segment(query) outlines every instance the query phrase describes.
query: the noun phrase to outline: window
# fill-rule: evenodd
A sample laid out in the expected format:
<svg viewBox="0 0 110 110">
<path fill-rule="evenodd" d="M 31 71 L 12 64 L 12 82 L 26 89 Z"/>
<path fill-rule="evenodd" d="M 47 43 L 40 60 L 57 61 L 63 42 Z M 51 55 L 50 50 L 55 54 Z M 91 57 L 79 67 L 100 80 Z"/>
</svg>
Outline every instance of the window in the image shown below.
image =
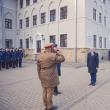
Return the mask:
<svg viewBox="0 0 110 110">
<path fill-rule="evenodd" d="M 26 6 L 29 6 L 30 4 L 30 0 L 26 0 Z"/>
<path fill-rule="evenodd" d="M 50 10 L 50 22 L 57 20 L 56 19 L 56 10 Z"/>
<path fill-rule="evenodd" d="M 61 34 L 60 37 L 60 47 L 67 47 L 67 34 Z"/>
<path fill-rule="evenodd" d="M 45 13 L 41 13 L 41 24 L 45 23 L 46 21 L 46 13 L 44 12 Z"/>
<path fill-rule="evenodd" d="M 5 39 L 5 48 L 13 48 L 13 40 L 11 39 Z"/>
<path fill-rule="evenodd" d="M 56 35 L 51 35 L 50 38 L 50 43 L 54 43 L 55 44 L 56 43 L 55 36 Z"/>
<path fill-rule="evenodd" d="M 33 3 L 36 3 L 37 1 L 38 0 L 33 0 Z"/>
<path fill-rule="evenodd" d="M 19 28 L 22 29 L 22 19 L 20 19 L 19 22 Z"/>
<path fill-rule="evenodd" d="M 20 39 L 20 48 L 23 48 L 23 41 L 24 40 Z"/>
<path fill-rule="evenodd" d="M 96 9 L 93 8 L 93 20 L 97 21 L 96 20 Z"/>
<path fill-rule="evenodd" d="M 62 20 L 63 19 L 67 19 L 67 6 L 63 7 L 61 7 L 60 10 L 60 19 Z"/>
<path fill-rule="evenodd" d="M 29 48 L 29 39 L 26 39 L 26 48 Z"/>
<path fill-rule="evenodd" d="M 41 40 L 37 40 L 36 42 L 37 52 L 40 53 L 41 51 Z"/>
<path fill-rule="evenodd" d="M 104 17 L 104 24 L 106 27 L 106 17 Z"/>
<path fill-rule="evenodd" d="M 12 29 L 12 19 L 10 19 L 6 18 L 5 21 L 5 28 L 8 29 Z"/>
<path fill-rule="evenodd" d="M 103 14 L 99 13 L 99 22 L 102 23 L 102 15 Z"/>
<path fill-rule="evenodd" d="M 20 0 L 20 8 L 23 8 L 23 0 Z"/>
<path fill-rule="evenodd" d="M 93 47 L 95 47 L 96 49 L 97 44 L 97 40 L 96 35 L 93 35 Z"/>
<path fill-rule="evenodd" d="M 99 37 L 99 48 L 102 48 L 102 37 Z"/>
<path fill-rule="evenodd" d="M 106 2 L 106 0 L 103 0 L 104 5 Z"/>
<path fill-rule="evenodd" d="M 104 48 L 106 48 L 106 38 L 104 38 Z"/>
<path fill-rule="evenodd" d="M 33 18 L 33 26 L 36 25 L 37 25 L 37 15 L 34 15 Z"/>
<path fill-rule="evenodd" d="M 29 27 L 29 17 L 27 17 L 26 20 L 26 27 Z"/>
</svg>

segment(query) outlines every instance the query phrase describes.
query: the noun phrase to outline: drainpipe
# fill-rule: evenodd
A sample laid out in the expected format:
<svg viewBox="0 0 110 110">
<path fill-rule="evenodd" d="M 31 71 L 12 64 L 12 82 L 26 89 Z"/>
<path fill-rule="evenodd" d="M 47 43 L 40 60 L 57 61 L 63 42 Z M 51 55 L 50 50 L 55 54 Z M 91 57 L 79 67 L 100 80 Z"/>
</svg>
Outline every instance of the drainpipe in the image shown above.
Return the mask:
<svg viewBox="0 0 110 110">
<path fill-rule="evenodd" d="M 59 25 L 60 21 L 60 5 L 62 1 L 63 0 L 60 0 L 58 7 L 58 45 L 60 48 L 60 33 L 59 28 L 60 30 L 60 23 Z"/>
<path fill-rule="evenodd" d="M 77 63 L 77 22 L 78 24 L 77 20 L 78 10 L 78 0 L 75 1 L 76 14 L 75 17 L 76 15 L 75 21 L 76 21 L 75 25 L 76 23 L 75 28 L 76 28 L 75 31 L 75 63 Z"/>
<path fill-rule="evenodd" d="M 3 1 L 1 0 L 1 13 L 2 25 L 2 39 L 1 37 L 2 41 L 2 48 L 4 48 L 4 44 L 3 46 L 4 42 L 4 38 L 3 40 L 4 34 L 4 27 L 3 23 L 4 23 L 3 10 L 4 10 L 3 7 L 4 9 L 3 5 Z"/>
</svg>

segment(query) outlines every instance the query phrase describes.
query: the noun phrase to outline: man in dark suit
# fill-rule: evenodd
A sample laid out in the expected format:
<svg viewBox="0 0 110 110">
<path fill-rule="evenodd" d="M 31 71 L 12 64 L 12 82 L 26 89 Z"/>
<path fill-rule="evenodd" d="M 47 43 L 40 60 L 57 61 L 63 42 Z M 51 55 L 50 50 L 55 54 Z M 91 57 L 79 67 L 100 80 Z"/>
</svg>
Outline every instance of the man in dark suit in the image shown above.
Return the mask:
<svg viewBox="0 0 110 110">
<path fill-rule="evenodd" d="M 96 72 L 97 74 L 97 69 L 99 66 L 99 58 L 98 53 L 96 53 L 94 48 L 90 49 L 90 51 L 87 56 L 87 63 L 88 71 L 90 74 L 91 79 L 91 83 L 89 85 L 95 86 L 96 84 L 96 79 L 97 75 Z"/>
</svg>

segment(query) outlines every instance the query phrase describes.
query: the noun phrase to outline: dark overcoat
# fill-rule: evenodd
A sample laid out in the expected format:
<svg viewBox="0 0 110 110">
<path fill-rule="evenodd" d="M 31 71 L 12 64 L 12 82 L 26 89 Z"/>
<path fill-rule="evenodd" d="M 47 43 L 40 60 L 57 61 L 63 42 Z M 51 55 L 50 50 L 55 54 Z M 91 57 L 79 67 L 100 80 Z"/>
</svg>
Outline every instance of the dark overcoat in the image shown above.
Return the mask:
<svg viewBox="0 0 110 110">
<path fill-rule="evenodd" d="M 97 71 L 98 66 L 99 68 L 99 58 L 98 53 L 94 52 L 94 55 L 91 55 L 90 51 L 87 56 L 87 62 L 88 72 L 91 73 L 96 73 Z"/>
</svg>

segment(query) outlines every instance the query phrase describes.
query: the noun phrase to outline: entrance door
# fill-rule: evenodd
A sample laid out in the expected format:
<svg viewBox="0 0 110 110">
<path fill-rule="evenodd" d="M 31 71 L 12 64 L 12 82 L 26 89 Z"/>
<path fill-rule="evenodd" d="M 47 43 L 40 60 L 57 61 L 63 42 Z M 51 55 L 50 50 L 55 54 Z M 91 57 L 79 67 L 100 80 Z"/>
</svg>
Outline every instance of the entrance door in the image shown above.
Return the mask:
<svg viewBox="0 0 110 110">
<path fill-rule="evenodd" d="M 38 53 L 41 52 L 41 40 L 37 40 L 36 42 L 37 50 Z"/>
<path fill-rule="evenodd" d="M 13 43 L 11 39 L 6 39 L 5 42 L 5 47 L 8 48 L 12 48 Z"/>
</svg>

